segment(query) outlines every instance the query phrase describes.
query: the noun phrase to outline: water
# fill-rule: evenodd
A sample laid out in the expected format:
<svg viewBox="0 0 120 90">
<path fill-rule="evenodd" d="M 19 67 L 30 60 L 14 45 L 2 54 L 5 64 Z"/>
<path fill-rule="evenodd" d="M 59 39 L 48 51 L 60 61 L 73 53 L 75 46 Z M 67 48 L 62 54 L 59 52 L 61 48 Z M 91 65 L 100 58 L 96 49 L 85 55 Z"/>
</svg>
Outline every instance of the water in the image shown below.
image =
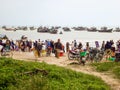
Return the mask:
<svg viewBox="0 0 120 90">
<path fill-rule="evenodd" d="M 120 34 L 119 32 L 105 33 L 94 32 L 80 31 L 76 31 L 72 30 L 71 32 L 65 32 L 61 29 L 60 28 L 58 34 L 41 33 L 38 33 L 37 30 L 29 30 L 25 31 L 21 30 L 13 31 L 6 31 L 2 29 L 0 29 L 0 33 L 2 34 L 6 34 L 11 41 L 11 39 L 14 40 L 18 40 L 20 39 L 22 35 L 24 35 L 28 37 L 28 40 L 32 40 L 32 41 L 40 39 L 43 40 L 48 40 L 46 39 L 57 41 L 58 38 L 60 38 L 62 43 L 64 43 L 64 45 L 67 41 L 71 43 L 74 39 L 75 40 L 78 42 L 82 42 L 84 46 L 86 42 L 90 42 L 91 47 L 92 46 L 95 46 L 95 41 L 99 41 L 99 42 L 101 46 L 102 41 L 113 40 L 116 42 L 116 41 L 120 39 Z M 59 34 L 60 31 L 64 32 L 62 33 L 64 34 Z"/>
</svg>

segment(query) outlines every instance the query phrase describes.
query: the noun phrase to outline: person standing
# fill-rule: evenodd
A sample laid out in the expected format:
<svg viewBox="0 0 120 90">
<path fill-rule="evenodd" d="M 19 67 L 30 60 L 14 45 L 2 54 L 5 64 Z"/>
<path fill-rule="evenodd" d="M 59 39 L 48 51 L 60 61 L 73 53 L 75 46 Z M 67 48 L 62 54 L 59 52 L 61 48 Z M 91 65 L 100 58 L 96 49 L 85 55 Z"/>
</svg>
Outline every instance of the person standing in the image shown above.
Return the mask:
<svg viewBox="0 0 120 90">
<path fill-rule="evenodd" d="M 97 41 L 95 41 L 96 48 L 99 49 L 100 45 L 99 47 L 99 42 Z"/>
<path fill-rule="evenodd" d="M 87 42 L 86 45 L 86 49 L 89 53 L 89 42 Z"/>
<path fill-rule="evenodd" d="M 80 49 L 81 50 L 83 46 L 81 42 L 79 42 L 78 49 Z"/>
<path fill-rule="evenodd" d="M 55 46 L 55 57 L 59 58 L 60 49 L 61 51 L 62 49 L 62 42 L 61 44 L 60 39 L 58 39 L 58 41 L 54 44 Z"/>
<path fill-rule="evenodd" d="M 105 48 L 105 41 L 102 42 L 101 50 L 103 50 L 104 52 Z"/>
<path fill-rule="evenodd" d="M 74 47 L 77 48 L 77 42 L 78 41 L 74 40 Z"/>
<path fill-rule="evenodd" d="M 38 57 L 40 57 L 41 56 L 42 44 L 40 41 L 38 41 L 37 46 L 38 53 Z"/>
<path fill-rule="evenodd" d="M 66 52 L 68 52 L 70 50 L 69 45 L 70 45 L 68 41 L 66 44 Z"/>
</svg>

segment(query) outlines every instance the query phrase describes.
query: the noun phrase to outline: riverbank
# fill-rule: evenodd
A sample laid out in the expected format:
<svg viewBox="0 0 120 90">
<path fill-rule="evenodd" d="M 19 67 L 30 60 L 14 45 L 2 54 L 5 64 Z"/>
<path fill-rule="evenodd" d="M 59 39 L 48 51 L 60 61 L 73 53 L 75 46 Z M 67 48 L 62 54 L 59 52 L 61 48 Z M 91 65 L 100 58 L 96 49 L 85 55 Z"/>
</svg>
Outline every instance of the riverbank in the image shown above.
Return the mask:
<svg viewBox="0 0 120 90">
<path fill-rule="evenodd" d="M 3 90 L 3 89 L 10 90 L 111 90 L 109 86 L 102 80 L 99 78 L 95 76 L 82 73 L 73 71 L 74 70 L 67 69 L 63 67 L 60 67 L 55 65 L 51 65 L 44 63 L 32 62 L 20 61 L 15 59 L 9 58 L 0 58 L 0 72 L 1 70 L 0 79 L 0 89 Z"/>
<path fill-rule="evenodd" d="M 73 64 L 77 61 L 68 60 L 66 53 L 63 57 L 61 57 L 58 59 L 53 55 L 49 57 L 44 57 L 38 58 L 36 59 L 33 54 L 31 51 L 31 53 L 27 52 L 14 52 L 13 57 L 15 59 L 23 60 L 27 61 L 44 62 L 48 64 L 53 64 L 59 66 L 60 66 L 74 70 L 80 72 L 92 75 L 99 77 L 109 85 L 110 85 L 110 87 L 114 90 L 120 90 L 120 84 L 119 86 L 120 80 L 116 79 L 111 75 L 107 73 L 105 73 L 97 72 L 93 67 L 89 65 L 89 64 L 88 62 L 85 66 Z"/>
</svg>

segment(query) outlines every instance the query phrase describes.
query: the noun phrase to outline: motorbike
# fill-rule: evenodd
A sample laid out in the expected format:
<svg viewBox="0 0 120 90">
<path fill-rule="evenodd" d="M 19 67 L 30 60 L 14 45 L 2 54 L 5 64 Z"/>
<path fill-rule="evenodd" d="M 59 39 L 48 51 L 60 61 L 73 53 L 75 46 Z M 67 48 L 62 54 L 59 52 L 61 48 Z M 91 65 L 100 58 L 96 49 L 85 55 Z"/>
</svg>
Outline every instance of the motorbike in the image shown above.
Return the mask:
<svg viewBox="0 0 120 90">
<path fill-rule="evenodd" d="M 89 52 L 89 59 L 92 61 L 90 62 L 96 61 L 94 62 L 99 62 L 103 59 L 104 51 L 102 50 L 100 50 L 96 48 L 91 48 Z"/>
<path fill-rule="evenodd" d="M 77 50 L 69 50 L 68 53 L 68 58 L 69 60 L 78 59 L 80 58 L 79 51 Z"/>
<path fill-rule="evenodd" d="M 71 60 L 78 60 L 78 63 L 81 64 L 85 65 L 86 61 L 88 58 L 88 53 L 85 52 L 87 51 L 84 51 L 85 55 L 81 55 L 81 51 L 77 50 L 69 50 L 68 55 L 68 59 Z"/>
</svg>

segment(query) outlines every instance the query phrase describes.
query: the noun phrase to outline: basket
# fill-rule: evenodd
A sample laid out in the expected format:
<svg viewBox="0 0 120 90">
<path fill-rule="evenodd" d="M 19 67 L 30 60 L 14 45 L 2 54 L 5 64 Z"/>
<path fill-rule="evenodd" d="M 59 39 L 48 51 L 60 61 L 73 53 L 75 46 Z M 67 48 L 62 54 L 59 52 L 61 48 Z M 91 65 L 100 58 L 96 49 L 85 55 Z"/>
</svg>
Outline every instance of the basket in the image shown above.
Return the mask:
<svg viewBox="0 0 120 90">
<path fill-rule="evenodd" d="M 109 58 L 108 59 L 108 60 L 113 61 L 115 61 L 115 58 L 111 57 Z"/>
<path fill-rule="evenodd" d="M 63 51 L 60 51 L 59 54 L 59 56 L 63 56 L 64 55 Z"/>
<path fill-rule="evenodd" d="M 41 56 L 46 56 L 46 50 L 41 50 Z"/>
<path fill-rule="evenodd" d="M 80 52 L 80 56 L 86 56 L 86 52 Z"/>
</svg>

